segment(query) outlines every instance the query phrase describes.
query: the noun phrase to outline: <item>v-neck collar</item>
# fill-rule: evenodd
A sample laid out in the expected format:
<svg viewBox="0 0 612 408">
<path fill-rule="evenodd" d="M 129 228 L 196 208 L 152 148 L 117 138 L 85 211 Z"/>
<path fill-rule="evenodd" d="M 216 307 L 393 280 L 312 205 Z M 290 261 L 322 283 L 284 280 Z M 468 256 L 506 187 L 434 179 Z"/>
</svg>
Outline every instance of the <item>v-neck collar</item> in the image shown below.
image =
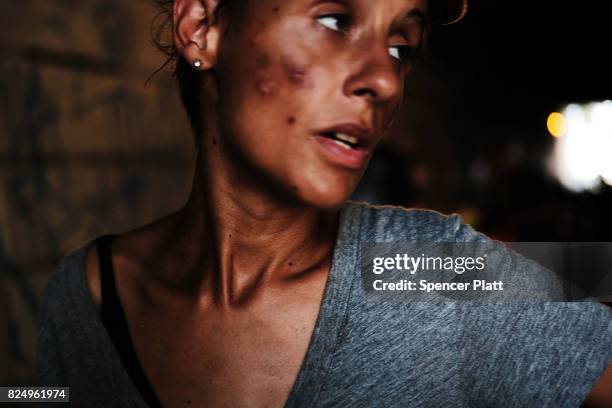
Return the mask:
<svg viewBox="0 0 612 408">
<path fill-rule="evenodd" d="M 357 211 L 360 207 L 351 202 L 347 202 L 341 210 L 337 237 L 332 258 L 332 264 L 327 280 L 317 318 L 310 340 L 308 348 L 295 382 L 290 392 L 284 408 L 314 407 L 324 383 L 323 379 L 331 363 L 341 329 L 346 317 L 351 289 L 356 273 L 357 258 L 359 245 L 358 239 L 351 233 L 356 227 L 358 232 L 361 219 L 361 214 Z M 353 260 L 346 264 L 347 259 Z"/>
<path fill-rule="evenodd" d="M 332 257 L 332 263 L 323 294 L 316 321 L 305 356 L 285 404 L 283 408 L 314 407 L 323 384 L 323 378 L 331 363 L 343 323 L 346 319 L 350 293 L 357 271 L 357 261 L 360 235 L 353 232 L 360 231 L 361 216 L 360 205 L 349 201 L 341 208 L 336 241 Z M 77 289 L 76 297 L 86 302 L 82 312 L 95 318 L 89 320 L 93 326 L 94 331 L 103 334 L 97 339 L 115 351 L 111 359 L 114 366 L 124 366 L 109 336 L 100 319 L 94 302 L 89 291 L 85 269 L 85 253 L 93 241 L 80 248 L 76 261 L 80 264 L 81 273 L 72 277 L 76 280 L 73 285 Z M 147 406 L 146 402 L 134 386 L 126 371 L 121 377 L 133 386 L 133 390 L 138 396 L 138 405 Z"/>
</svg>

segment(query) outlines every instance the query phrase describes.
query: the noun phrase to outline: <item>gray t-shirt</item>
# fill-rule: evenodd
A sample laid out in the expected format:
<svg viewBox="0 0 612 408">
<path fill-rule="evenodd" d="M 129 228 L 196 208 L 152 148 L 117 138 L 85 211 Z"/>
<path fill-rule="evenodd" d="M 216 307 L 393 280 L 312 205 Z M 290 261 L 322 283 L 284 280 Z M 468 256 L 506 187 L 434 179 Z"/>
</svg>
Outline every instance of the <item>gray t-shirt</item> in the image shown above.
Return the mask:
<svg viewBox="0 0 612 408">
<path fill-rule="evenodd" d="M 445 216 L 433 211 L 411 210 L 395 207 L 377 207 L 351 202 L 343 207 L 333 261 L 319 313 L 307 354 L 285 407 L 491 407 L 579 407 L 612 358 L 612 313 L 606 306 L 590 302 L 571 303 L 551 302 L 504 304 L 450 301 L 430 302 L 396 301 L 369 296 L 362 286 L 360 278 L 361 242 L 469 242 L 488 239 L 461 222 L 459 215 Z M 131 381 L 97 313 L 87 287 L 84 265 L 85 246 L 69 254 L 61 263 L 46 290 L 42 309 L 39 339 L 39 373 L 42 384 L 71 386 L 71 403 L 80 406 L 145 407 L 145 403 Z"/>
</svg>

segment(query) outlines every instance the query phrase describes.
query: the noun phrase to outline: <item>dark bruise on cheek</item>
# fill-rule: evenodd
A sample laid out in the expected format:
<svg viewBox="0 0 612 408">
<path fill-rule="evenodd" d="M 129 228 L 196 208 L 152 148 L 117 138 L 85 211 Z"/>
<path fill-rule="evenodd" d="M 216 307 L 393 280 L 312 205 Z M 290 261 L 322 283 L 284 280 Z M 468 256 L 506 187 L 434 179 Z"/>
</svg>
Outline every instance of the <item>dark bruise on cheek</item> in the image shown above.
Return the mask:
<svg viewBox="0 0 612 408">
<path fill-rule="evenodd" d="M 254 74 L 254 78 L 256 89 L 262 94 L 270 94 L 275 86 L 274 80 L 272 78 L 270 72 L 270 62 L 268 58 L 264 56 L 259 56 L 256 61 Z"/>
<path fill-rule="evenodd" d="M 289 75 L 289 78 L 291 82 L 297 83 L 299 84 L 304 82 L 305 74 L 303 70 L 296 68 L 292 69 Z"/>
<path fill-rule="evenodd" d="M 302 64 L 296 63 L 292 57 L 286 56 L 282 60 L 283 67 L 287 78 L 289 82 L 300 85 L 310 85 L 307 80 L 307 76 L 306 69 Z"/>
<path fill-rule="evenodd" d="M 306 74 L 304 69 L 300 67 L 293 65 L 285 64 L 285 68 L 286 70 L 287 76 L 290 82 L 297 84 L 303 84 L 305 81 Z"/>
</svg>

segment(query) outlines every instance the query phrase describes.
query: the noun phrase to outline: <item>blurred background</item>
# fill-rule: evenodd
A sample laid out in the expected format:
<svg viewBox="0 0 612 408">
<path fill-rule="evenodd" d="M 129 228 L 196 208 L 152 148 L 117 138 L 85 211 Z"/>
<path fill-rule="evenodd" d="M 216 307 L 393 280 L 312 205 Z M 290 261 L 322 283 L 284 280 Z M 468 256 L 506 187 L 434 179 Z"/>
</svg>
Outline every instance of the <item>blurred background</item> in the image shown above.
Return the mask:
<svg viewBox="0 0 612 408">
<path fill-rule="evenodd" d="M 354 198 L 361 200 L 461 213 L 466 221 L 494 238 L 509 241 L 612 241 L 612 101 L 612 62 L 608 57 L 611 37 L 605 3 L 593 0 L 576 3 L 542 0 L 527 3 L 483 0 L 470 0 L 470 9 L 461 24 L 433 29 L 428 50 L 408 80 L 404 108 L 395 128 L 378 151 Z M 192 138 L 169 70 L 161 71 L 145 87 L 145 81 L 165 60 L 150 42 L 150 25 L 158 11 L 151 0 L 0 0 L 0 8 L 0 338 L 0 385 L 32 384 L 34 380 L 37 313 L 42 289 L 62 256 L 102 233 L 125 231 L 179 209 L 188 195 L 193 167 Z"/>
</svg>

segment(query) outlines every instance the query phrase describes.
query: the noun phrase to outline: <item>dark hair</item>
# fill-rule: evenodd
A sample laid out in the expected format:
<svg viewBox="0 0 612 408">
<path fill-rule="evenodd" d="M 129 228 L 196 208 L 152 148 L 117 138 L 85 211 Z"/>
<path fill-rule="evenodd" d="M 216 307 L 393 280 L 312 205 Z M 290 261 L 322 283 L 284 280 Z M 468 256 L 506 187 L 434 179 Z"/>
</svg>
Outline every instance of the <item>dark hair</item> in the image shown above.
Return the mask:
<svg viewBox="0 0 612 408">
<path fill-rule="evenodd" d="M 173 6 L 174 0 L 155 0 L 160 10 L 153 22 L 151 29 L 152 38 L 156 47 L 168 57 L 162 68 L 173 63 L 173 76 L 178 80 L 181 100 L 189 119 L 192 128 L 194 132 L 196 145 L 199 141 L 199 136 L 203 127 L 200 122 L 201 102 L 199 94 L 201 73 L 191 67 L 190 63 L 179 55 L 173 42 Z M 226 29 L 234 27 L 234 16 L 238 15 L 236 6 L 241 4 L 244 12 L 247 0 L 221 0 L 212 19 L 213 23 L 225 18 L 227 22 Z"/>
</svg>

